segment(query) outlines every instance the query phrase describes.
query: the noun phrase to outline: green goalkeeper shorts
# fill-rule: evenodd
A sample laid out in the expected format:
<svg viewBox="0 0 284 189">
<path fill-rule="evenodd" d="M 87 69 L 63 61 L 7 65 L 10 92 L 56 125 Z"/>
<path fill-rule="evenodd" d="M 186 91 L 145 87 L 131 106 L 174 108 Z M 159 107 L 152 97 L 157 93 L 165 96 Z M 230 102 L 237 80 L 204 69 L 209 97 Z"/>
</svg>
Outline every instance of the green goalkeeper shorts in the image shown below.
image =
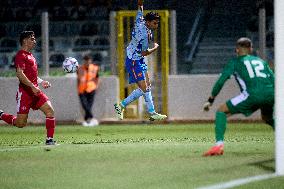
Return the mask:
<svg viewBox="0 0 284 189">
<path fill-rule="evenodd" d="M 240 113 L 244 114 L 245 116 L 249 116 L 257 110 L 260 109 L 265 110 L 265 111 L 269 110 L 272 112 L 266 112 L 273 114 L 274 100 L 274 94 L 264 95 L 252 96 L 250 95 L 246 92 L 242 92 L 241 94 L 227 101 L 226 104 L 231 114 L 235 114 Z"/>
</svg>

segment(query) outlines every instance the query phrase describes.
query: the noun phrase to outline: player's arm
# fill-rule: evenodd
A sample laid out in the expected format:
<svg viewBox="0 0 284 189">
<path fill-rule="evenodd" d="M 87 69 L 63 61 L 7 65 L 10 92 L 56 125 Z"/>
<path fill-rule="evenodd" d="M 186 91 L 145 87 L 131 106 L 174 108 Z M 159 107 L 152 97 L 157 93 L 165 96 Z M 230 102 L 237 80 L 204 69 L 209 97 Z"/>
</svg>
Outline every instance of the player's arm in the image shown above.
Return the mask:
<svg viewBox="0 0 284 189">
<path fill-rule="evenodd" d="M 39 77 L 37 77 L 37 80 L 39 84 L 41 84 L 44 89 L 51 87 L 51 84 L 47 81 L 44 80 Z"/>
<path fill-rule="evenodd" d="M 270 77 L 273 83 L 274 83 L 275 79 L 274 77 L 274 73 L 270 67 L 268 63 L 269 62 L 265 62 L 265 68 L 266 66 L 269 74 L 269 78 Z"/>
<path fill-rule="evenodd" d="M 99 74 L 100 68 L 98 65 L 96 70 L 95 68 L 95 70 L 93 74 L 94 74 L 94 78 L 92 80 L 96 83 L 98 83 Z"/>
<path fill-rule="evenodd" d="M 38 87 L 34 86 L 34 84 L 27 78 L 22 69 L 18 67 L 16 70 L 16 75 L 20 82 L 21 83 L 29 87 L 31 87 L 32 90 L 34 94 L 36 94 L 41 91 L 40 90 Z"/>
<path fill-rule="evenodd" d="M 147 56 L 151 54 L 157 50 L 159 46 L 157 43 L 154 43 L 154 47 L 153 48 L 149 48 L 145 51 L 142 51 L 141 54 L 143 56 Z"/>
<path fill-rule="evenodd" d="M 143 13 L 143 0 L 138 0 L 137 5 L 138 3 L 138 10 L 142 11 Z"/>
<path fill-rule="evenodd" d="M 218 95 L 225 83 L 230 77 L 234 71 L 234 65 L 233 61 L 230 61 L 225 67 L 222 72 L 219 78 L 218 79 L 215 83 L 213 87 L 211 92 L 211 96 L 208 99 L 203 106 L 203 110 L 205 111 L 209 111 L 210 107 L 213 104 L 216 97 Z"/>
<path fill-rule="evenodd" d="M 80 67 L 77 69 L 77 86 L 79 86 L 81 82 L 81 80 L 84 80 L 84 71 L 82 66 L 78 66 Z"/>
</svg>

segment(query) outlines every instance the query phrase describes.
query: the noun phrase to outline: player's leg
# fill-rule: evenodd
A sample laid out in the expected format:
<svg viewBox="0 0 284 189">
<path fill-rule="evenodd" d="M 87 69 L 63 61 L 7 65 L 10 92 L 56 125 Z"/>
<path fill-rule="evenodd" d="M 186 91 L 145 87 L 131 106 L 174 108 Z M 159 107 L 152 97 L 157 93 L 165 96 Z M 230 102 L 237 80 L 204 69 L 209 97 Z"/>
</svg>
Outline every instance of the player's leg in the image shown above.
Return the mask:
<svg viewBox="0 0 284 189">
<path fill-rule="evenodd" d="M 87 93 L 88 109 L 89 107 L 88 112 L 88 125 L 86 126 L 95 126 L 99 124 L 97 118 L 96 120 L 93 116 L 92 109 L 95 97 L 96 92 L 95 90 L 89 93 Z"/>
<path fill-rule="evenodd" d="M 28 114 L 17 114 L 17 116 L 15 120 L 15 126 L 19 128 L 22 128 L 26 126 L 27 124 Z"/>
<path fill-rule="evenodd" d="M 150 114 L 150 119 L 151 121 L 158 120 L 162 120 L 168 117 L 165 115 L 160 114 L 155 111 L 153 99 L 151 91 L 151 83 L 149 77 L 149 75 L 147 71 L 145 71 L 146 82 L 141 85 L 138 83 L 139 88 L 143 90 L 144 94 L 143 94 L 146 104 L 148 113 Z M 143 89 L 141 88 L 142 86 L 143 88 Z"/>
<path fill-rule="evenodd" d="M 0 113 L 0 119 L 1 119 L 10 125 L 17 126 L 15 127 L 21 128 L 25 127 L 27 124 L 28 114 L 31 106 L 32 100 L 32 96 L 30 96 L 27 92 L 20 88 L 20 90 L 19 88 L 16 95 L 17 111 L 17 116 L 15 116 L 11 114 L 6 113 L 1 110 Z"/>
<path fill-rule="evenodd" d="M 126 58 L 125 64 L 129 77 L 129 84 L 133 84 L 138 82 L 139 81 L 145 82 L 145 78 L 140 62 L 140 60 L 133 60 Z M 136 100 L 141 96 L 143 95 L 143 92 L 140 88 L 136 89 L 128 96 L 119 103 L 114 104 L 115 110 L 116 113 L 118 118 L 122 120 L 123 118 L 123 114 L 126 107 L 131 103 Z"/>
<path fill-rule="evenodd" d="M 129 75 L 129 84 L 140 83 L 145 86 L 146 84 L 145 81 L 145 74 L 143 70 L 142 63 L 143 65 L 143 59 L 139 60 L 131 60 L 127 58 L 126 63 L 126 68 Z M 139 87 L 140 88 L 138 88 L 131 92 L 131 93 L 128 97 L 121 101 L 121 104 L 123 108 L 124 108 L 131 103 L 136 100 L 141 96 L 143 95 L 143 89 Z M 139 86 L 139 84 L 137 85 Z M 145 88 L 147 87 L 143 87 Z"/>
<path fill-rule="evenodd" d="M 226 130 L 227 118 L 231 115 L 239 113 L 245 114 L 243 115 L 248 116 L 250 115 L 258 109 L 258 107 L 253 96 L 249 96 L 246 92 L 244 92 L 239 95 L 229 100 L 224 104 L 219 107 L 216 113 L 215 120 L 215 130 L 216 144 L 209 150 L 205 153 L 204 152 L 204 156 L 222 155 L 224 151 L 224 135 Z"/>
<path fill-rule="evenodd" d="M 224 152 L 224 136 L 226 129 L 227 121 L 227 117 L 231 115 L 228 107 L 226 103 L 224 104 L 222 104 L 218 109 L 215 115 L 215 134 L 216 144 L 203 154 L 203 156 L 207 156 L 222 155 Z"/>
<path fill-rule="evenodd" d="M 128 96 L 119 103 L 114 104 L 115 110 L 118 118 L 122 120 L 123 118 L 123 114 L 126 107 L 131 103 L 136 100 L 141 96 L 144 94 L 142 90 L 140 88 L 136 88 L 138 89 L 133 90 L 129 96 Z"/>
<path fill-rule="evenodd" d="M 34 99 L 34 103 L 32 107 L 35 110 L 39 109 L 45 114 L 46 118 L 46 145 L 55 145 L 56 143 L 53 138 L 56 124 L 55 123 L 54 110 L 47 96 L 42 92 L 35 96 Z"/>
<path fill-rule="evenodd" d="M 54 110 L 52 106 L 50 101 L 48 101 L 44 103 L 39 109 L 45 114 L 46 118 L 46 145 L 53 145 L 57 143 L 53 140 L 54 134 L 56 124 L 55 123 Z"/>
<path fill-rule="evenodd" d="M 224 104 L 222 104 L 218 109 L 215 116 L 215 138 L 217 143 L 222 143 L 224 140 L 224 135 L 226 130 L 227 120 L 227 116 L 228 118 L 231 114 L 229 109 L 226 103 Z"/>
<path fill-rule="evenodd" d="M 79 98 L 83 109 L 84 111 L 84 119 L 83 126 L 87 126 L 87 121 L 89 116 L 88 112 L 89 110 L 88 105 L 88 101 L 86 93 L 82 93 L 84 94 L 79 94 Z"/>
<path fill-rule="evenodd" d="M 88 120 L 93 118 L 92 109 L 93 103 L 94 101 L 95 91 L 91 91 L 93 92 L 87 93 L 87 101 L 88 115 Z"/>
<path fill-rule="evenodd" d="M 1 109 L 0 111 L 0 120 L 2 120 L 9 124 L 10 125 L 17 126 L 15 127 L 21 128 L 25 127 L 27 124 L 28 114 L 17 114 L 17 116 L 11 115 L 13 114 L 8 114 L 4 112 Z"/>
<path fill-rule="evenodd" d="M 272 105 L 268 105 L 261 108 L 261 117 L 264 122 L 269 125 L 273 128 L 274 131 L 275 128 L 274 124 L 273 111 L 273 107 Z"/>
<path fill-rule="evenodd" d="M 16 116 L 15 116 L 11 114 L 6 113 L 2 110 L 0 110 L 0 120 L 2 120 L 8 124 L 10 125 L 14 125 L 15 127 L 16 121 Z"/>
</svg>

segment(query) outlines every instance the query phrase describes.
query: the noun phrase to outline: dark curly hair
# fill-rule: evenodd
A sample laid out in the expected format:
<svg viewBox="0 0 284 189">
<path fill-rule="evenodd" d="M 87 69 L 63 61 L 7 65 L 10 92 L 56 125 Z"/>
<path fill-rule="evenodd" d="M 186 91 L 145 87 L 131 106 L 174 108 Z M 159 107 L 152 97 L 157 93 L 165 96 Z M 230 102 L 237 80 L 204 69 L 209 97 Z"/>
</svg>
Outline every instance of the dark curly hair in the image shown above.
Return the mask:
<svg viewBox="0 0 284 189">
<path fill-rule="evenodd" d="M 24 39 L 28 38 L 35 35 L 34 32 L 35 31 L 25 31 L 21 32 L 19 41 L 22 46 L 22 44 Z"/>
<path fill-rule="evenodd" d="M 158 13 L 154 12 L 150 12 L 146 14 L 144 18 L 146 21 L 151 21 L 160 19 L 160 17 Z"/>
</svg>

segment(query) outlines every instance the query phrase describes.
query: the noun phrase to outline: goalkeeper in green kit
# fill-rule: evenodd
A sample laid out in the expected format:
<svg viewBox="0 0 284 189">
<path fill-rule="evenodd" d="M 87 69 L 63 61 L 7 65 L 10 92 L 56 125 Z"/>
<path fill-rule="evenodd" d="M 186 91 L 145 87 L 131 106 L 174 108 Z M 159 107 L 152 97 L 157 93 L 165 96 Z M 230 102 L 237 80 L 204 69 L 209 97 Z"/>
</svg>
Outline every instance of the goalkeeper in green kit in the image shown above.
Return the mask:
<svg viewBox="0 0 284 189">
<path fill-rule="evenodd" d="M 224 84 L 233 74 L 240 88 L 241 92 L 239 95 L 229 100 L 218 108 L 215 117 L 215 130 L 216 144 L 203 154 L 203 156 L 209 156 L 222 155 L 224 152 L 224 136 L 226 128 L 227 119 L 230 115 L 241 113 L 247 116 L 251 115 L 254 112 L 259 109 L 261 110 L 261 117 L 264 122 L 268 124 L 274 129 L 273 108 L 274 110 L 274 75 L 267 62 L 258 57 L 250 55 L 252 52 L 252 41 L 248 38 L 241 38 L 237 40 L 236 49 L 237 57 L 228 62 L 219 78 L 216 82 L 212 90 L 211 95 L 203 107 L 205 111 L 208 111 L 214 100 L 222 88 Z"/>
</svg>

